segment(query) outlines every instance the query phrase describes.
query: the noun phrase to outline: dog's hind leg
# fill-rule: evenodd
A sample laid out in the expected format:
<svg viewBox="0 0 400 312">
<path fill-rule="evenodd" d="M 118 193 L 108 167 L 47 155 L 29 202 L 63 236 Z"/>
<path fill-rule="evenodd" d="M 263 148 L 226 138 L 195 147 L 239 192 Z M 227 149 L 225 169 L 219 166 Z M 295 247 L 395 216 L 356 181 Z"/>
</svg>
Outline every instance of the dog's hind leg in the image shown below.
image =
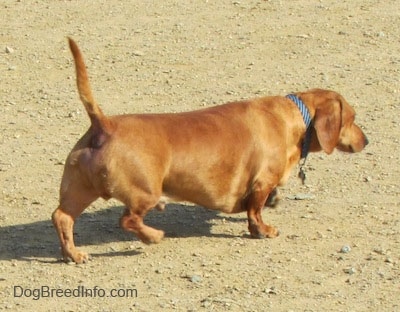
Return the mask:
<svg viewBox="0 0 400 312">
<path fill-rule="evenodd" d="M 56 210 L 52 213 L 52 220 L 60 241 L 62 254 L 65 262 L 71 259 L 77 263 L 84 263 L 88 261 L 88 254 L 77 249 L 74 243 L 73 228 L 75 220 L 92 202 L 98 198 L 98 197 L 91 192 L 86 190 L 81 186 L 75 185 L 70 187 L 61 194 L 60 204 Z"/>
<path fill-rule="evenodd" d="M 278 189 L 276 188 L 274 188 L 269 194 L 265 204 L 265 207 L 276 208 L 280 200 L 280 198 L 278 194 Z"/>
</svg>

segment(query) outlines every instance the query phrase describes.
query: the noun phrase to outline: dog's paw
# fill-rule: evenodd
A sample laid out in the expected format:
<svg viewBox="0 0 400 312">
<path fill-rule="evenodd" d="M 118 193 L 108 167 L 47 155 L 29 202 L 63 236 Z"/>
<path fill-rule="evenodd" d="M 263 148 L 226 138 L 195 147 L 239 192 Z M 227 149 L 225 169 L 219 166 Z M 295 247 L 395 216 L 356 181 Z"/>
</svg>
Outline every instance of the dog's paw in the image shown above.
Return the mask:
<svg viewBox="0 0 400 312">
<path fill-rule="evenodd" d="M 272 226 L 263 224 L 260 226 L 253 223 L 252 222 L 249 226 L 249 230 L 252 238 L 262 239 L 263 238 L 274 238 L 278 236 L 279 236 L 279 230 L 276 228 Z"/>
<path fill-rule="evenodd" d="M 69 258 L 74 262 L 77 264 L 83 264 L 88 262 L 89 260 L 89 255 L 87 253 L 79 251 L 74 251 Z"/>
<path fill-rule="evenodd" d="M 279 236 L 280 234 L 280 233 L 278 229 L 272 226 L 267 226 L 268 230 L 267 229 L 265 237 L 270 238 L 274 238 Z"/>
<path fill-rule="evenodd" d="M 165 206 L 166 206 L 165 202 L 161 202 L 161 200 L 155 207 L 158 211 L 162 211 L 161 212 L 165 210 Z"/>
<path fill-rule="evenodd" d="M 139 236 L 142 241 L 146 244 L 154 244 L 158 243 L 162 240 L 164 236 L 164 232 L 163 231 L 149 228 L 146 231 L 146 233 L 141 233 L 145 235 L 143 235 Z"/>
</svg>

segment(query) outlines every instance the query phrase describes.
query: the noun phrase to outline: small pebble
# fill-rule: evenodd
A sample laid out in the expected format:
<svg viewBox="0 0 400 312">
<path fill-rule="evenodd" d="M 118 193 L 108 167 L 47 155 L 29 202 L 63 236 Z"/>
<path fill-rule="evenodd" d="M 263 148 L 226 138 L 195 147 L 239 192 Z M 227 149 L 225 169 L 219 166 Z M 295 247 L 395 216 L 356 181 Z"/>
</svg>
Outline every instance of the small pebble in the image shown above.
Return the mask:
<svg viewBox="0 0 400 312">
<path fill-rule="evenodd" d="M 373 251 L 378 254 L 380 255 L 384 255 L 386 254 L 385 250 L 379 247 L 375 248 L 374 247 Z"/>
<path fill-rule="evenodd" d="M 14 50 L 10 47 L 6 46 L 5 51 L 6 53 L 10 54 L 14 52 Z"/>
<path fill-rule="evenodd" d="M 113 252 L 117 252 L 118 250 L 118 249 L 112 246 L 110 246 L 109 249 L 110 250 Z"/>
<path fill-rule="evenodd" d="M 144 56 L 144 52 L 137 50 L 136 50 L 131 53 L 135 56 Z"/>
<path fill-rule="evenodd" d="M 271 288 L 266 288 L 264 289 L 264 293 L 268 294 L 272 294 L 276 295 L 277 293 L 275 289 L 275 287 L 269 287 Z"/>
<path fill-rule="evenodd" d="M 293 200 L 310 200 L 315 199 L 315 196 L 312 194 L 298 193 L 300 194 L 291 195 L 287 196 L 288 199 Z"/>
<path fill-rule="evenodd" d="M 202 303 L 201 306 L 205 308 L 209 308 L 212 304 L 212 301 L 208 299 L 205 299 L 200 302 Z"/>
<path fill-rule="evenodd" d="M 194 275 L 190 277 L 190 281 L 194 283 L 199 283 L 203 280 L 202 279 L 199 275 Z"/>
<path fill-rule="evenodd" d="M 342 246 L 342 247 L 340 251 L 342 253 L 349 253 L 351 251 L 351 247 L 347 245 L 346 245 Z"/>
<path fill-rule="evenodd" d="M 356 269 L 352 267 L 348 268 L 347 268 L 343 270 L 346 274 L 352 275 L 352 274 L 356 273 Z"/>
</svg>

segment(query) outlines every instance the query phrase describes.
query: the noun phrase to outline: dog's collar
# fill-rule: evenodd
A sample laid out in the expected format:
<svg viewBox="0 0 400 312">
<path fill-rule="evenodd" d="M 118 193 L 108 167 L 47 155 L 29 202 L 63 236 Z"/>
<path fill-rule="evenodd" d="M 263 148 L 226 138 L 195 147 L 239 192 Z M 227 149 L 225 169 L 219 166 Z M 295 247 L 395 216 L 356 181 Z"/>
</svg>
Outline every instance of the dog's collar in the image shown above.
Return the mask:
<svg viewBox="0 0 400 312">
<path fill-rule="evenodd" d="M 304 103 L 300 98 L 293 94 L 290 94 L 285 97 L 293 101 L 298 107 L 301 113 L 305 124 L 307 129 L 310 127 L 312 119 L 308 109 Z"/>
<path fill-rule="evenodd" d="M 301 159 L 303 159 L 302 165 L 301 163 L 300 165 L 299 173 L 298 175 L 304 185 L 305 178 L 305 174 L 303 168 L 305 164 L 306 160 L 309 150 L 311 140 L 312 124 L 312 119 L 308 109 L 302 100 L 297 96 L 293 94 L 290 94 L 286 96 L 286 97 L 296 104 L 296 105 L 299 109 L 302 115 L 303 119 L 304 122 L 306 126 L 306 130 L 305 137 L 302 143 L 301 155 Z"/>
<path fill-rule="evenodd" d="M 285 97 L 287 98 L 294 102 L 299 109 L 302 115 L 304 123 L 305 123 L 306 127 L 306 133 L 305 138 L 302 145 L 301 157 L 302 159 L 307 157 L 309 149 L 309 147 L 311 139 L 311 123 L 312 121 L 311 116 L 308 109 L 304 103 L 300 98 L 293 94 L 290 94 Z"/>
</svg>

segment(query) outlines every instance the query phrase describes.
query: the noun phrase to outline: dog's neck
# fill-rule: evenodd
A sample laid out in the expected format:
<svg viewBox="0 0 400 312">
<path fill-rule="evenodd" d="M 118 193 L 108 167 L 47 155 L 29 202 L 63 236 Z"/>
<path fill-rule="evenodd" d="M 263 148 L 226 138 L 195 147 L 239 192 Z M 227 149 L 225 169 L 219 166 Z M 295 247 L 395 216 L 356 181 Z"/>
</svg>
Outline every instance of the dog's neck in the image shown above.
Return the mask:
<svg viewBox="0 0 400 312">
<path fill-rule="evenodd" d="M 290 94 L 286 96 L 286 97 L 296 104 L 296 105 L 299 109 L 302 115 L 303 119 L 304 122 L 306 126 L 306 130 L 304 139 L 302 143 L 301 154 L 301 159 L 303 159 L 303 161 L 300 165 L 299 173 L 298 175 L 304 185 L 305 178 L 305 174 L 303 168 L 305 164 L 307 156 L 309 152 L 310 143 L 311 141 L 312 123 L 312 119 L 308 109 L 302 100 L 297 96 L 293 94 Z"/>
<path fill-rule="evenodd" d="M 300 98 L 293 94 L 290 94 L 285 97 L 287 98 L 294 102 L 299 109 L 302 115 L 303 119 L 304 122 L 306 126 L 306 130 L 305 137 L 302 144 L 301 157 L 301 159 L 306 158 L 308 154 L 311 138 L 311 128 L 312 119 L 308 109 L 304 103 Z"/>
</svg>

